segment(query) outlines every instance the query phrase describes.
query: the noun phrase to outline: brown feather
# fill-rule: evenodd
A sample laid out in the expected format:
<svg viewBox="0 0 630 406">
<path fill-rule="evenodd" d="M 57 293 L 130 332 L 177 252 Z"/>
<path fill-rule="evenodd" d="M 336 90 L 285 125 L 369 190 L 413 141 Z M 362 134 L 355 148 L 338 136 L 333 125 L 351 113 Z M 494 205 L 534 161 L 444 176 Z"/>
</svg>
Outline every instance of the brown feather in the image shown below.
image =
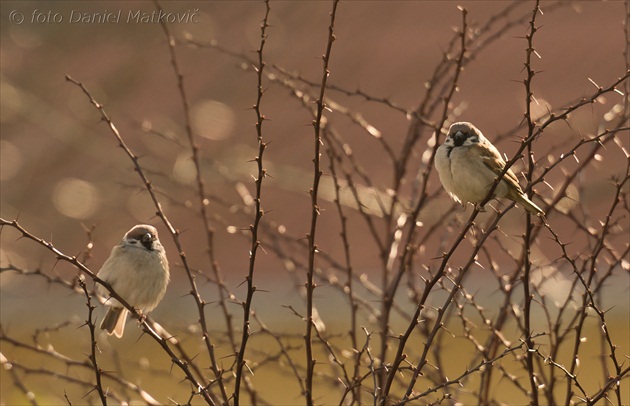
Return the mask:
<svg viewBox="0 0 630 406">
<path fill-rule="evenodd" d="M 498 176 L 502 173 L 507 163 L 502 159 L 497 149 L 490 145 L 491 148 L 483 147 L 479 144 L 475 144 L 474 146 L 482 160 L 483 164 L 494 173 Z M 508 183 L 510 187 L 515 188 L 519 193 L 523 193 L 517 177 L 511 169 L 508 169 L 502 179 Z"/>
</svg>

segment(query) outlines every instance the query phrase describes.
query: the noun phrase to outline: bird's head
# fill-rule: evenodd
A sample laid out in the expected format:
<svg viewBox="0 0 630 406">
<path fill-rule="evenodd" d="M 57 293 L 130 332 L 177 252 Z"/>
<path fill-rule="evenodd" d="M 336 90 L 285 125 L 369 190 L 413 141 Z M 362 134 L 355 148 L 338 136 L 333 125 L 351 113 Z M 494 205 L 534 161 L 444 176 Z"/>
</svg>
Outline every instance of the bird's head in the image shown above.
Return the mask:
<svg viewBox="0 0 630 406">
<path fill-rule="evenodd" d="M 452 147 L 470 146 L 476 143 L 481 142 L 484 138 L 483 134 L 472 124 L 468 122 L 456 122 L 450 126 L 447 137 L 445 141 L 445 145 Z"/>
</svg>

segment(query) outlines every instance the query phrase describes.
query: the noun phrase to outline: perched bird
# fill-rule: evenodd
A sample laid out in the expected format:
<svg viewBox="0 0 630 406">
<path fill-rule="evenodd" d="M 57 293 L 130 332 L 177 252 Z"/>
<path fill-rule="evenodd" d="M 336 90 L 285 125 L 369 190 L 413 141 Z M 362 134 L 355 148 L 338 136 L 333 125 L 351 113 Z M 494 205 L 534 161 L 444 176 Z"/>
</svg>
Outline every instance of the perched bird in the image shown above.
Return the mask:
<svg viewBox="0 0 630 406">
<path fill-rule="evenodd" d="M 165 251 L 159 240 L 156 228 L 150 225 L 136 225 L 126 233 L 121 242 L 113 248 L 109 257 L 104 263 L 97 276 L 110 284 L 114 291 L 120 295 L 127 303 L 142 312 L 147 313 L 154 309 L 164 296 L 169 280 L 169 266 Z M 116 299 L 109 297 L 105 302 L 109 307 L 108 311 L 100 326 L 103 330 L 120 338 L 123 334 L 128 312 Z M 109 296 L 108 290 L 99 284 L 98 291 L 104 298 Z"/>
<path fill-rule="evenodd" d="M 494 145 L 473 125 L 467 122 L 458 122 L 451 125 L 445 142 L 438 148 L 434 162 L 442 184 L 452 198 L 463 205 L 467 203 L 472 203 L 476 206 L 485 199 L 496 179 L 504 170 L 506 163 Z M 545 213 L 523 193 L 516 176 L 509 168 L 493 192 L 493 197 L 504 197 L 523 205 L 526 210 L 541 217 Z"/>
</svg>

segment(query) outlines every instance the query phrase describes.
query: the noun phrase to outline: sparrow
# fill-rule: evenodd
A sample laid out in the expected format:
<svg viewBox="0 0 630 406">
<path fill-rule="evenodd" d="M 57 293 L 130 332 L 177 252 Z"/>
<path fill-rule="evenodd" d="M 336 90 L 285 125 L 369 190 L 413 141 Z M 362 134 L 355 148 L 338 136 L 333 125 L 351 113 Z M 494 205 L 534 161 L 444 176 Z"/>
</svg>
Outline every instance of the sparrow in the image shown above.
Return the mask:
<svg viewBox="0 0 630 406">
<path fill-rule="evenodd" d="M 484 200 L 496 179 L 504 170 L 506 163 L 497 149 L 474 125 L 468 122 L 455 122 L 449 129 L 447 138 L 437 151 L 435 158 L 435 165 L 442 185 L 452 198 L 463 205 L 467 203 L 472 203 L 477 207 L 478 203 Z M 541 217 L 545 213 L 525 195 L 514 172 L 509 168 L 493 192 L 493 197 L 507 198 L 520 204 L 528 211 Z"/>
<path fill-rule="evenodd" d="M 101 279 L 109 284 L 127 303 L 145 314 L 154 309 L 164 296 L 170 277 L 168 260 L 164 249 L 159 240 L 156 228 L 150 225 L 136 225 L 127 232 L 119 244 L 114 246 L 109 257 L 104 263 L 97 275 Z M 102 296 L 107 298 L 105 302 L 109 309 L 100 326 L 104 330 L 109 334 L 121 338 L 123 334 L 128 312 L 117 300 L 109 296 L 109 291 L 100 284 L 97 289 Z"/>
</svg>

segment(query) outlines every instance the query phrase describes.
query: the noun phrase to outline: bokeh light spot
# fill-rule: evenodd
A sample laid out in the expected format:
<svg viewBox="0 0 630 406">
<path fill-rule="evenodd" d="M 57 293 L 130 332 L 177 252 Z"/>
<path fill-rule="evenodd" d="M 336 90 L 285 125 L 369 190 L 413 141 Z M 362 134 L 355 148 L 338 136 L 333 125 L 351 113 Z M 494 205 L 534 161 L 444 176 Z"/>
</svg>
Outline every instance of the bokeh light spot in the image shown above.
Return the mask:
<svg viewBox="0 0 630 406">
<path fill-rule="evenodd" d="M 66 178 L 57 183 L 53 192 L 52 200 L 56 209 L 65 216 L 77 219 L 84 219 L 88 218 L 96 211 L 100 199 L 98 191 L 91 183 L 75 178 Z"/>
<path fill-rule="evenodd" d="M 224 140 L 230 136 L 234 127 L 235 121 L 235 114 L 230 107 L 220 102 L 212 100 L 204 100 L 194 106 L 192 112 L 192 122 L 195 133 L 205 138 L 213 140 Z"/>
<path fill-rule="evenodd" d="M 172 175 L 174 179 L 183 184 L 191 184 L 195 181 L 197 173 L 196 168 L 193 161 L 188 153 L 183 153 L 178 156 L 174 164 L 173 169 Z"/>
</svg>

